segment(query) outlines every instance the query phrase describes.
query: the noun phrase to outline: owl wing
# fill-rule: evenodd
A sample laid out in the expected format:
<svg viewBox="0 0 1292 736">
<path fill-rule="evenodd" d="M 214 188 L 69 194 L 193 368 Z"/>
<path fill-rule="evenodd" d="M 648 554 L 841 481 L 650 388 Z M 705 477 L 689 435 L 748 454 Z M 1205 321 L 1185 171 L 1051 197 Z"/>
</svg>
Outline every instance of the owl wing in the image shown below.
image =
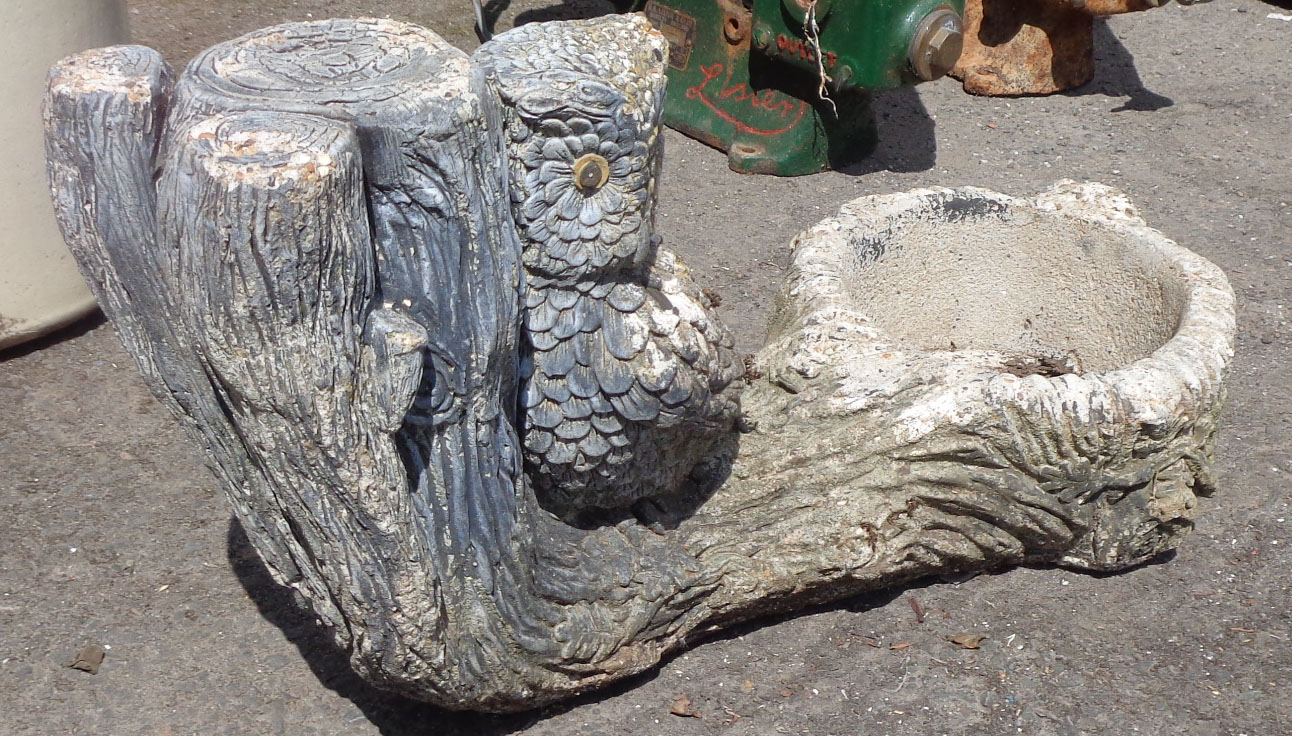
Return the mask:
<svg viewBox="0 0 1292 736">
<path fill-rule="evenodd" d="M 702 397 L 703 409 L 697 414 L 702 420 L 714 422 L 729 430 L 739 413 L 738 398 L 744 367 L 742 357 L 735 352 L 733 336 L 717 316 L 713 302 L 693 280 L 689 267 L 674 252 L 658 247 L 648 274 L 649 293 L 655 296 L 658 308 L 651 310 L 652 330 L 688 366 L 690 379 L 697 384 L 693 394 Z"/>
<path fill-rule="evenodd" d="M 731 430 L 739 414 L 738 394 L 743 365 L 734 351 L 730 334 L 711 311 L 712 305 L 690 278 L 689 272 L 674 254 L 660 250 L 645 285 L 633 283 L 601 283 L 581 289 L 531 289 L 527 296 L 527 329 L 534 350 L 524 370 L 525 446 L 536 478 L 549 498 L 560 504 L 606 507 L 627 505 L 640 497 L 675 491 L 691 468 L 708 453 L 714 440 Z"/>
</svg>

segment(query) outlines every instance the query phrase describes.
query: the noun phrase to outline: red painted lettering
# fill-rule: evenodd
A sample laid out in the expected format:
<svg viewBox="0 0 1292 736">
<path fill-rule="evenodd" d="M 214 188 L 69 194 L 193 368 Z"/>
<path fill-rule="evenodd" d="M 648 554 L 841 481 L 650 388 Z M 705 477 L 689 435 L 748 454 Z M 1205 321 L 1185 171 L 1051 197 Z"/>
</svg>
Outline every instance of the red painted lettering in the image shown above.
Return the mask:
<svg viewBox="0 0 1292 736">
<path fill-rule="evenodd" d="M 730 103 L 748 103 L 752 109 L 772 111 L 783 120 L 789 119 L 786 124 L 776 129 L 757 128 L 739 119 L 717 105 L 705 92 L 711 82 L 723 75 L 725 69 L 722 63 L 699 67 L 703 78 L 701 83 L 688 88 L 684 95 L 689 99 L 698 99 L 723 120 L 731 124 L 739 131 L 756 136 L 776 136 L 789 131 L 803 119 L 808 105 L 802 101 L 784 98 L 774 90 L 752 91 L 744 82 L 722 88 L 717 95 L 718 100 Z"/>
<path fill-rule="evenodd" d="M 812 48 L 802 40 L 788 37 L 783 34 L 778 34 L 776 44 L 777 51 L 792 57 L 796 56 L 801 59 L 808 61 L 813 61 L 817 58 Z M 837 62 L 837 54 L 828 51 L 824 52 L 826 68 L 833 68 Z"/>
</svg>

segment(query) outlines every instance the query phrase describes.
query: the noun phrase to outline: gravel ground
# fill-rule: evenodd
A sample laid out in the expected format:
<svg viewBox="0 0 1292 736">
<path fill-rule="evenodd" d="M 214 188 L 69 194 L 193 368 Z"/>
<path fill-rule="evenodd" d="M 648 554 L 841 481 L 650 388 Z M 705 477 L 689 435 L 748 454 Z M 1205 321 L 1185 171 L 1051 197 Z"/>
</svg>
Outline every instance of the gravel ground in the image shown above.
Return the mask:
<svg viewBox="0 0 1292 736">
<path fill-rule="evenodd" d="M 94 318 L 43 342 L 0 354 L 0 624 L 0 732 L 17 734 L 582 734 L 588 736 L 643 734 L 1123 734 L 1272 735 L 1292 733 L 1292 558 L 1292 456 L 1292 326 L 1292 248 L 1288 243 L 1292 196 L 1291 22 L 1269 16 L 1289 9 L 1252 0 L 1221 0 L 1113 18 L 1099 29 L 1097 78 L 1073 94 L 1009 100 L 969 97 L 951 79 L 885 95 L 879 101 L 883 142 L 875 156 L 851 171 L 787 180 L 731 174 L 721 154 L 670 132 L 658 229 L 691 263 L 699 281 L 723 294 L 723 312 L 747 351 L 755 348 L 793 236 L 855 196 L 933 185 L 975 185 L 1015 194 L 1032 194 L 1060 178 L 1101 181 L 1127 191 L 1152 225 L 1226 269 L 1239 300 L 1239 341 L 1217 461 L 1222 491 L 1207 502 L 1196 531 L 1171 559 L 1113 576 L 1093 576 L 1054 568 L 1016 569 L 956 582 L 937 580 L 739 629 L 668 660 L 654 672 L 566 705 L 506 718 L 453 714 L 384 695 L 361 682 L 286 592 L 272 583 L 232 518 L 220 488 L 168 414 L 146 392 L 109 326 Z M 266 24 L 314 16 L 387 15 L 425 24 L 465 47 L 474 46 L 467 1 L 131 0 L 134 36 L 180 63 L 199 48 Z M 553 7 L 526 0 L 505 9 L 500 25 L 605 9 L 594 3 Z M 103 645 L 107 656 L 96 676 L 65 666 L 84 644 Z M 986 635 L 980 649 L 961 649 L 945 639 L 960 632 Z M 670 716 L 670 706 L 684 695 L 700 717 Z M 919 624 L 911 600 L 928 612 Z"/>
</svg>

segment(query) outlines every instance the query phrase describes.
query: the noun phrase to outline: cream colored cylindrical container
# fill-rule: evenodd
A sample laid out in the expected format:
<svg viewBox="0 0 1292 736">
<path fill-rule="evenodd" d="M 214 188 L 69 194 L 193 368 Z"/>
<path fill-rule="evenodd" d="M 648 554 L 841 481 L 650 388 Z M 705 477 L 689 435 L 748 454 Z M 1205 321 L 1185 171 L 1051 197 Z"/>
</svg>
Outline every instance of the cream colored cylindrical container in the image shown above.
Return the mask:
<svg viewBox="0 0 1292 736">
<path fill-rule="evenodd" d="M 88 313 L 96 305 L 63 241 L 55 220 L 45 175 L 41 103 L 48 67 L 63 57 L 85 49 L 123 43 L 128 35 L 122 0 L 3 0 L 0 4 L 0 146 L 0 349 L 49 333 Z"/>
</svg>

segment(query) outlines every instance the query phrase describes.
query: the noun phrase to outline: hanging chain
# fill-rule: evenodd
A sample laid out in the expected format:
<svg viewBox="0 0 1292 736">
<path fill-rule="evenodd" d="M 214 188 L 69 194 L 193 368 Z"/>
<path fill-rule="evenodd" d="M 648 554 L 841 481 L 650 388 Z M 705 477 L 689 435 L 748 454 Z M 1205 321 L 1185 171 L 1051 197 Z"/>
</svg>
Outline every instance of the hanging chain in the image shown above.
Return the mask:
<svg viewBox="0 0 1292 736">
<path fill-rule="evenodd" d="M 819 27 L 816 20 L 816 8 L 818 0 L 809 0 L 804 27 L 805 38 L 814 56 L 817 68 L 819 83 L 817 92 L 820 100 L 828 104 L 833 114 L 837 119 L 838 113 L 835 102 L 828 96 L 827 83 L 830 79 L 826 73 L 823 63 L 823 54 L 821 50 L 819 39 Z"/>
</svg>

